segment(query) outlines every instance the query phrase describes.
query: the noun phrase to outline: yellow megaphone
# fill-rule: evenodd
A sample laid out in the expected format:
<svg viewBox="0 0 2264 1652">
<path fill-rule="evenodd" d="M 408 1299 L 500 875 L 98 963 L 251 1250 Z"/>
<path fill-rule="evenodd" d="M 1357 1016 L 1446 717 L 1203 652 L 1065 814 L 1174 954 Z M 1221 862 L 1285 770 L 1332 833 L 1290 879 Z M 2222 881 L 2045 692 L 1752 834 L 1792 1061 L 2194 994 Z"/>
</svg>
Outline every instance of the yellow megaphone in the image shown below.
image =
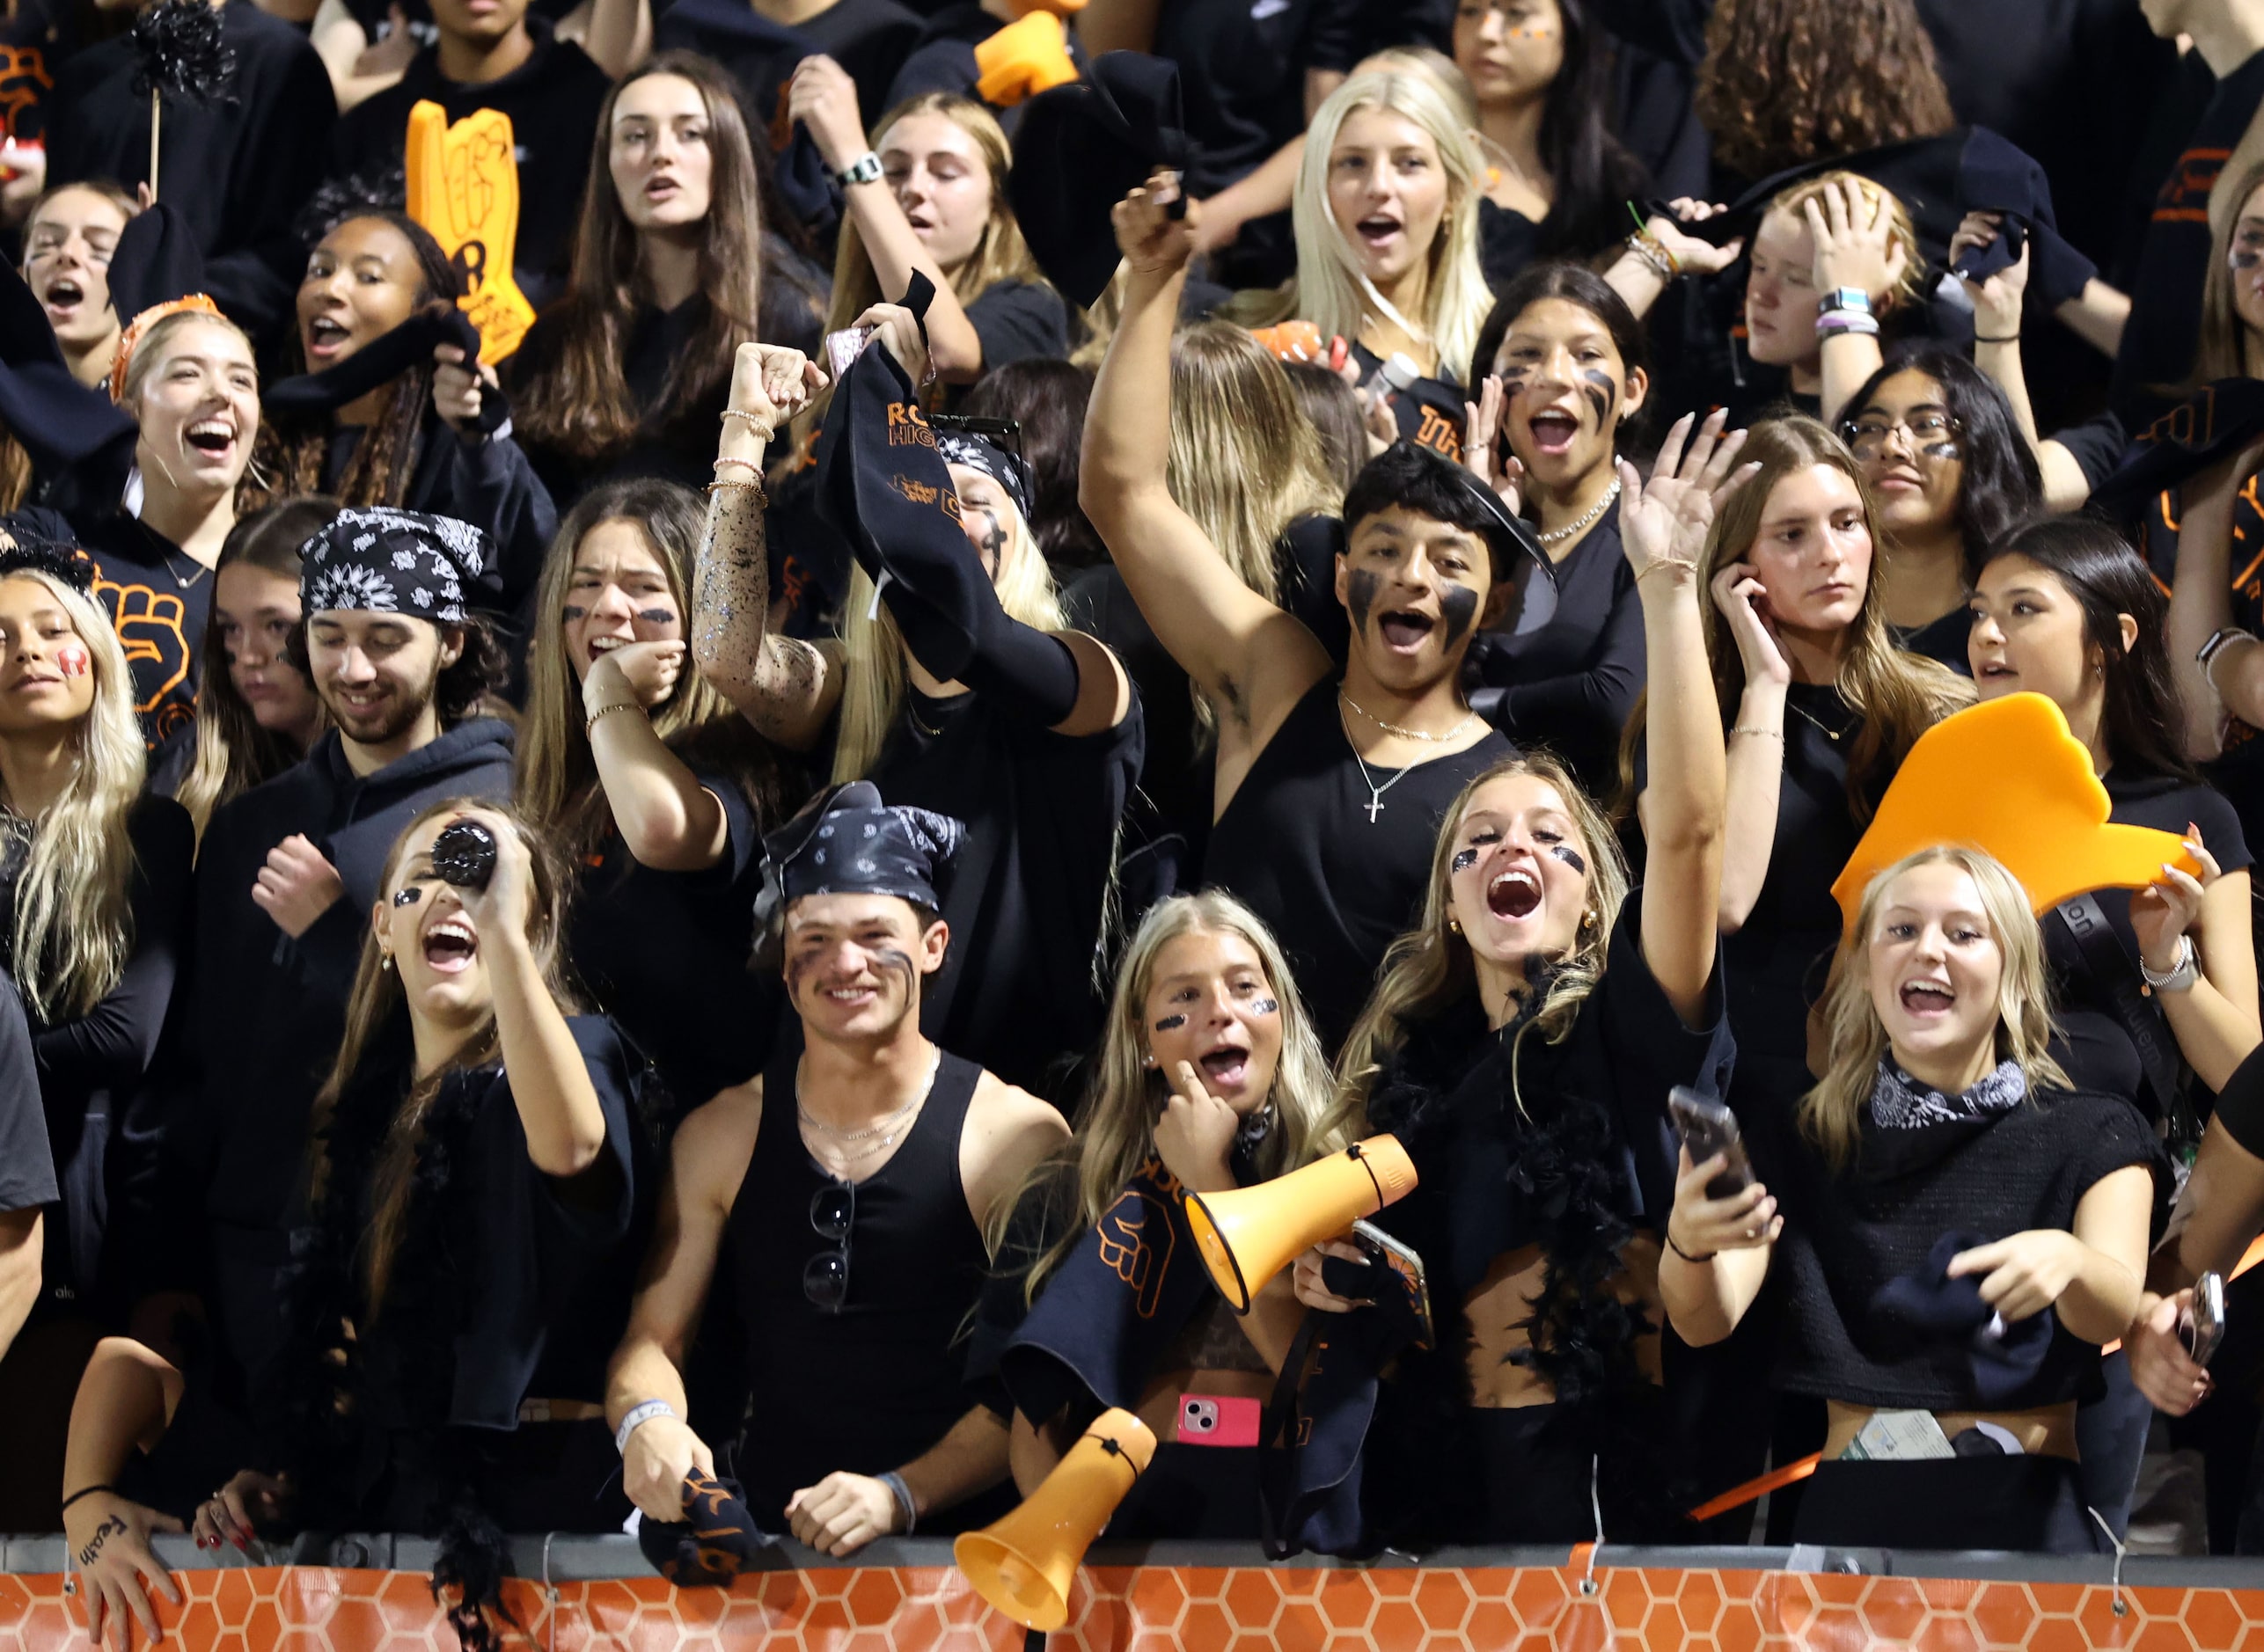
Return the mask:
<svg viewBox="0 0 2264 1652">
<path fill-rule="evenodd" d="M 985 102 L 1000 108 L 1015 106 L 1036 94 L 1077 80 L 1079 72 L 1067 50 L 1065 26 L 1059 15 L 1049 11 L 1034 9 L 975 47 L 974 54 L 978 71 L 978 95 Z"/>
<path fill-rule="evenodd" d="M 1353 1223 L 1401 1199 L 1417 1186 L 1418 1175 L 1405 1148 L 1391 1135 L 1378 1135 L 1286 1175 L 1247 1189 L 1186 1196 L 1185 1208 L 1190 1227 L 1216 1286 L 1237 1313 L 1248 1313 L 1255 1294 L 1305 1248 L 1346 1232 Z"/>
<path fill-rule="evenodd" d="M 1083 1556 L 1153 1458 L 1156 1438 L 1135 1414 L 1117 1407 L 1103 1413 L 1038 1487 L 1016 1509 L 981 1531 L 963 1533 L 954 1543 L 954 1562 L 987 1604 L 1026 1628 L 1051 1633 L 1066 1624 L 1069 1585 Z"/>
</svg>

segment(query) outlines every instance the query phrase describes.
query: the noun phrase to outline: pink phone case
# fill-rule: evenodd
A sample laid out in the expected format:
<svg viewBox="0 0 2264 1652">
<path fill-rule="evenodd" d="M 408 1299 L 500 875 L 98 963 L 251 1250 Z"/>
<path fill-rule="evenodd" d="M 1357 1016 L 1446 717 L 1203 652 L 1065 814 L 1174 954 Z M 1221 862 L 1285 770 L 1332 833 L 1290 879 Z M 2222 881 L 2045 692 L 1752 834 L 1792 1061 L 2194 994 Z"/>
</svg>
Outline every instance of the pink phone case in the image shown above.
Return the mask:
<svg viewBox="0 0 2264 1652">
<path fill-rule="evenodd" d="M 1176 1437 L 1178 1443 L 1218 1447 L 1254 1447 L 1258 1444 L 1263 1406 L 1257 1399 L 1185 1393 L 1180 1398 Z"/>
</svg>

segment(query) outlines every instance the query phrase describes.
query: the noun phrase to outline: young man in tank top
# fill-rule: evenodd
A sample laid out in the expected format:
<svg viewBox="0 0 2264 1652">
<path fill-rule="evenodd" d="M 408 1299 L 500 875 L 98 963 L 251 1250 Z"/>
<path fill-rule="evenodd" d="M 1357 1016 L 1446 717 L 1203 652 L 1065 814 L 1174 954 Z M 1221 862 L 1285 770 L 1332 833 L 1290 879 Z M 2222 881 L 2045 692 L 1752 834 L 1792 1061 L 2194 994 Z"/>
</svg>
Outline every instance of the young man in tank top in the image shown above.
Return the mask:
<svg viewBox="0 0 2264 1652">
<path fill-rule="evenodd" d="M 956 1334 L 980 1290 L 988 1261 L 984 1235 L 1034 1167 L 1067 1140 L 1058 1110 L 932 1044 L 919 1030 L 921 983 L 942 965 L 949 939 L 937 889 L 963 828 L 927 811 L 885 807 L 871 784 L 855 781 L 819 800 L 770 840 L 764 899 L 802 1038 L 785 1038 L 766 1071 L 717 1095 L 678 1127 L 646 1275 L 610 1374 L 607 1411 L 623 1451 L 626 1489 L 648 1520 L 683 1521 L 685 1474 L 715 1473 L 714 1455 L 690 1419 L 681 1367 L 723 1251 L 729 1248 L 754 1403 L 736 1465 L 753 1518 L 830 1555 L 846 1555 L 878 1536 L 983 1524 L 1006 1488 L 1007 1432 L 994 1414 L 964 1396 Z"/>
<path fill-rule="evenodd" d="M 1337 559 L 1334 592 L 1351 618 L 1352 641 L 1340 683 L 1327 649 L 1297 618 L 1248 587 L 1168 489 L 1171 340 L 1200 207 L 1175 221 L 1165 210 L 1176 186 L 1153 181 L 1115 208 L 1118 244 L 1130 267 L 1123 319 L 1100 374 L 1085 426 L 1080 498 L 1149 625 L 1217 713 L 1214 814 L 1205 881 L 1237 894 L 1272 926 L 1295 964 L 1298 982 L 1332 1050 L 1365 998 L 1388 942 L 1413 923 L 1441 813 L 1466 780 L 1513 750 L 1470 707 L 1460 687 L 1461 666 L 1475 632 L 1501 624 L 1516 594 L 1511 581 L 1521 562 L 1536 570 L 1517 625 L 1536 625 L 1553 606 L 1554 584 L 1498 497 L 1458 466 L 1410 442 L 1397 443 L 1364 468 L 1344 501 L 1345 545 Z"/>
</svg>

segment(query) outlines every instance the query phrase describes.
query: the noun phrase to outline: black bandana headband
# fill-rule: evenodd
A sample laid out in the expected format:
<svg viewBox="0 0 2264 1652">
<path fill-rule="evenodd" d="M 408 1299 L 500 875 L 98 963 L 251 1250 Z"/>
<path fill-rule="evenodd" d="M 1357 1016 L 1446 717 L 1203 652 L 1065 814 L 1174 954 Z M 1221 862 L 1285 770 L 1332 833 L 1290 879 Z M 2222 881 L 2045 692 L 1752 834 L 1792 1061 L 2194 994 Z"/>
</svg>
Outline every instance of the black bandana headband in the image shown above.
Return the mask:
<svg viewBox="0 0 2264 1652">
<path fill-rule="evenodd" d="M 788 904 L 809 895 L 869 894 L 895 896 L 931 910 L 940 909 L 951 860 L 967 834 L 962 822 L 923 808 L 885 805 L 870 782 L 856 781 L 841 786 L 805 808 L 792 822 L 764 840 L 765 874 L 756 912 L 758 926 L 766 930 L 780 919 Z"/>
<path fill-rule="evenodd" d="M 94 565 L 82 548 L 67 541 L 48 537 L 24 525 L 0 517 L 0 578 L 24 571 L 45 574 L 81 595 L 90 595 L 95 574 Z"/>
<path fill-rule="evenodd" d="M 969 431 L 937 428 L 935 433 L 934 450 L 947 464 L 958 464 L 979 471 L 1000 484 L 1027 523 L 1030 510 L 1029 487 L 1026 470 L 1014 456 L 985 435 Z"/>
<path fill-rule="evenodd" d="M 382 507 L 348 508 L 303 546 L 300 584 L 303 608 L 308 616 L 325 611 L 367 611 L 396 613 L 439 624 L 461 624 L 466 618 L 465 590 L 480 582 L 495 562 L 489 540 L 480 529 L 454 518 Z"/>
</svg>

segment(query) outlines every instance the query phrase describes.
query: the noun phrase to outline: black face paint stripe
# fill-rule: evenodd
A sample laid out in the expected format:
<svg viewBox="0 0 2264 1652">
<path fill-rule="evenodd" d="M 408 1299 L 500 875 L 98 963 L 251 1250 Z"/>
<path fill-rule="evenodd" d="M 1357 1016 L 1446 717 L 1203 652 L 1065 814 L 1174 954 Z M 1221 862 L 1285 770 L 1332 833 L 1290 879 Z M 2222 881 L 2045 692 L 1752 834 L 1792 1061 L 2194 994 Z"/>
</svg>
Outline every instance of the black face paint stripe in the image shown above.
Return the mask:
<svg viewBox="0 0 2264 1652">
<path fill-rule="evenodd" d="M 1927 445 L 1920 450 L 1922 454 L 1935 460 L 1946 462 L 1962 460 L 1962 450 L 1959 443 L 1953 442 L 1943 442 Z"/>
<path fill-rule="evenodd" d="M 2235 249 L 2229 253 L 2229 261 L 2231 267 L 2246 270 L 2256 267 L 2260 261 L 2264 261 L 2264 251 L 2251 249 Z"/>
<path fill-rule="evenodd" d="M 1160 1032 L 1174 1031 L 1183 1027 L 1187 1024 L 1188 1018 L 1183 1014 L 1174 1014 L 1161 1018 L 1154 1024 L 1154 1030 Z"/>
<path fill-rule="evenodd" d="M 1469 631 L 1474 621 L 1478 607 L 1478 594 L 1469 587 L 1450 583 L 1444 586 L 1440 593 L 1441 610 L 1445 624 L 1445 645 L 1450 649 Z"/>
<path fill-rule="evenodd" d="M 422 897 L 423 890 L 412 884 L 395 892 L 391 903 L 396 909 L 416 904 Z"/>
<path fill-rule="evenodd" d="M 1596 413 L 1600 428 L 1608 434 L 1612 427 L 1612 412 L 1616 404 L 1619 389 L 1608 374 L 1597 369 L 1582 369 L 1582 392 Z"/>
<path fill-rule="evenodd" d="M 1356 634 L 1365 634 L 1368 627 L 1370 614 L 1381 588 L 1381 581 L 1378 575 L 1367 570 L 1356 570 L 1350 574 L 1347 586 L 1347 602 Z"/>
<path fill-rule="evenodd" d="M 1278 1013 L 1279 1006 L 1277 999 L 1269 997 L 1257 999 L 1250 1007 L 1254 1014 L 1269 1015 Z"/>
<path fill-rule="evenodd" d="M 640 610 L 634 616 L 637 620 L 652 624 L 666 624 L 677 621 L 679 617 L 676 610 L 670 608 L 650 608 Z"/>
<path fill-rule="evenodd" d="M 1479 858 L 1479 852 L 1475 847 L 1467 847 L 1455 853 L 1451 862 L 1451 871 L 1457 873 L 1465 870 L 1475 865 Z"/>
<path fill-rule="evenodd" d="M 1575 851 L 1567 844 L 1550 845 L 1550 853 L 1577 873 L 1585 874 L 1587 868 L 1585 859 Z"/>
<path fill-rule="evenodd" d="M 582 606 L 573 604 L 564 604 L 561 609 L 561 618 L 567 620 L 579 620 L 586 618 L 588 610 Z"/>
</svg>

